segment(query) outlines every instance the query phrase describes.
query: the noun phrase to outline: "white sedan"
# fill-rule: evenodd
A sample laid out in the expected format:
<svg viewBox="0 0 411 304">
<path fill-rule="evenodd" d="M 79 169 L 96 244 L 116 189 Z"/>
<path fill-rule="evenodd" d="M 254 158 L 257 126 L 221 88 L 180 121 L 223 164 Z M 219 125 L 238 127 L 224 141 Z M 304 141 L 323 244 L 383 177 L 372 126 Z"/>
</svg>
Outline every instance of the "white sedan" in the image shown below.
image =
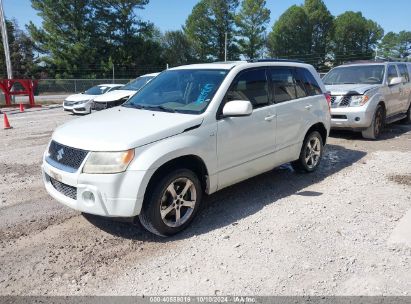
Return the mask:
<svg viewBox="0 0 411 304">
<path fill-rule="evenodd" d="M 90 114 L 91 112 L 93 102 L 95 98 L 109 92 L 117 90 L 124 86 L 123 84 L 104 84 L 98 85 L 93 87 L 82 93 L 78 94 L 71 95 L 65 99 L 64 104 L 63 102 L 63 107 L 65 111 L 70 111 L 76 114 Z"/>
<path fill-rule="evenodd" d="M 93 110 L 101 110 L 121 105 L 137 92 L 144 86 L 154 78 L 160 74 L 158 73 L 149 74 L 143 75 L 130 82 L 120 89 L 98 97 L 94 99 Z"/>
</svg>

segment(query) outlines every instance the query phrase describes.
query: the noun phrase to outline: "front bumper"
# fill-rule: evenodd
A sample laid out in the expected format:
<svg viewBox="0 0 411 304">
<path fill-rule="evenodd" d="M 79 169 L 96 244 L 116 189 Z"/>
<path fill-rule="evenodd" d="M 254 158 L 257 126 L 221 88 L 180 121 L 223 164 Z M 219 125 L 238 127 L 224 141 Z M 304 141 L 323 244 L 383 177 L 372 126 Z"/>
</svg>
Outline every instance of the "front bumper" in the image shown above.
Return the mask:
<svg viewBox="0 0 411 304">
<path fill-rule="evenodd" d="M 71 173 L 57 169 L 44 161 L 42 167 L 43 179 L 47 192 L 54 198 L 61 203 L 71 208 L 83 212 L 108 217 L 132 217 L 139 214 L 144 200 L 144 195 L 138 197 L 139 187 L 143 186 L 146 171 L 126 171 L 122 173 L 114 174 L 86 174 L 77 172 Z M 74 191 L 73 196 L 67 196 L 67 192 L 63 191 L 55 187 L 56 181 L 65 187 Z"/>
<path fill-rule="evenodd" d="M 91 113 L 91 108 L 92 106 L 90 102 L 87 102 L 89 103 L 85 103 L 76 105 L 68 105 L 64 104 L 63 107 L 63 108 L 65 111 L 69 111 L 78 114 L 86 114 Z"/>
<path fill-rule="evenodd" d="M 373 111 L 368 111 L 362 107 L 346 107 L 342 108 L 331 108 L 331 129 L 343 129 L 362 130 L 367 128 L 371 125 L 373 117 Z"/>
</svg>

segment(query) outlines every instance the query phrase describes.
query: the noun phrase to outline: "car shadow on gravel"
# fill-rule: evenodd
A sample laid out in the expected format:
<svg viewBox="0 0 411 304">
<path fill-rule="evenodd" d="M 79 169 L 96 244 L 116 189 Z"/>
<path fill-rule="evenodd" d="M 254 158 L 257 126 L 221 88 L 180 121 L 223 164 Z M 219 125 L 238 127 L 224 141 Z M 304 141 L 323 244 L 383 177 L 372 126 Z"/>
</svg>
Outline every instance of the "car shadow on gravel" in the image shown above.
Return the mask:
<svg viewBox="0 0 411 304">
<path fill-rule="evenodd" d="M 386 126 L 377 141 L 389 140 L 402 135 L 406 133 L 411 131 L 411 124 L 406 125 L 400 122 L 397 122 Z M 348 140 L 371 141 L 375 141 L 373 140 L 363 138 L 361 132 L 356 132 L 345 130 L 332 130 L 329 136 L 336 138 L 340 138 Z"/>
<path fill-rule="evenodd" d="M 281 199 L 293 195 L 299 195 L 303 199 L 308 196 L 319 196 L 323 193 L 311 191 L 301 191 L 305 188 L 317 183 L 349 166 L 357 162 L 365 156 L 365 152 L 347 149 L 337 145 L 327 145 L 323 160 L 318 170 L 310 174 L 297 174 L 288 163 L 268 172 L 225 189 L 204 198 L 203 205 L 192 225 L 178 235 L 168 238 L 157 237 L 145 231 L 139 223 L 120 222 L 101 217 L 83 214 L 85 218 L 91 223 L 109 234 L 128 239 L 151 242 L 167 242 L 189 238 L 196 235 L 204 234 L 216 229 L 231 225 L 236 225 L 237 221 L 257 213 L 267 205 L 274 204 Z"/>
</svg>

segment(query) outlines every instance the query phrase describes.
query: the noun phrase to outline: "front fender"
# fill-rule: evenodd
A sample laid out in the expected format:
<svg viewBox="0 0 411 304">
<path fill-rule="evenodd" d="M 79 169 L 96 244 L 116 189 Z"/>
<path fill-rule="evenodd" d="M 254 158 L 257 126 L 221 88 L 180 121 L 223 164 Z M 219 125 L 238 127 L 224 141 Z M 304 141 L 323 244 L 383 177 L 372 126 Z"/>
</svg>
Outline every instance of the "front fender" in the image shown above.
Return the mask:
<svg viewBox="0 0 411 304">
<path fill-rule="evenodd" d="M 166 163 L 172 160 L 183 156 L 192 155 L 196 156 L 203 160 L 209 175 L 209 185 L 211 192 L 217 182 L 214 177 L 217 166 L 216 143 L 216 131 L 215 127 L 203 127 L 176 135 L 135 149 L 135 158 L 127 170 L 142 170 L 146 172 L 142 186 L 139 190 L 138 197 L 144 196 L 145 189 L 149 181 L 157 169 Z"/>
</svg>

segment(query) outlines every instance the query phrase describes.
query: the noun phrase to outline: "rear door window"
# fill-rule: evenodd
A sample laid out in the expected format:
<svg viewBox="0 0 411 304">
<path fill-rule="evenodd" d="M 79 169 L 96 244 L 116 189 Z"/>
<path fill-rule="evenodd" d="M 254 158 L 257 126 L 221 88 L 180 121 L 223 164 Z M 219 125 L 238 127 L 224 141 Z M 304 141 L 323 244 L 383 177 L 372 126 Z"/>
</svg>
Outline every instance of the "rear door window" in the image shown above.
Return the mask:
<svg viewBox="0 0 411 304">
<path fill-rule="evenodd" d="M 399 64 L 398 67 L 401 77 L 404 77 L 408 83 L 410 80 L 410 78 L 408 70 L 406 64 Z"/>
<path fill-rule="evenodd" d="M 254 109 L 266 106 L 269 104 L 268 82 L 267 81 L 266 69 L 254 69 L 252 70 L 248 70 L 241 72 L 239 76 L 234 81 L 230 89 L 227 93 L 227 101 L 240 100 L 245 100 L 250 101 Z"/>
<path fill-rule="evenodd" d="M 279 68 L 274 68 L 270 69 L 271 73 L 271 80 L 275 103 L 279 103 L 284 102 L 291 100 L 296 99 L 298 94 L 297 95 L 296 85 L 294 77 L 294 72 L 293 68 L 281 67 L 277 67 Z"/>
<path fill-rule="evenodd" d="M 389 84 L 393 78 L 398 77 L 398 74 L 396 69 L 394 65 L 390 65 L 388 68 L 387 78 L 388 82 Z"/>
</svg>

